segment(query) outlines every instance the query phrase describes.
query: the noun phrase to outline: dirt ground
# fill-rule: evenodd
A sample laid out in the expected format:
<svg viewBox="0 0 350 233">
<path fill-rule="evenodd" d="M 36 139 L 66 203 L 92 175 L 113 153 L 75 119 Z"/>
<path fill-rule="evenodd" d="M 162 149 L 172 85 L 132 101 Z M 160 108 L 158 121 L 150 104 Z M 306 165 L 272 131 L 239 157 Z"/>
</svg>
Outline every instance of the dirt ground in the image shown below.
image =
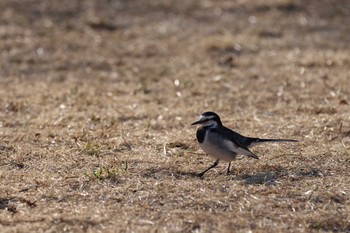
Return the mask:
<svg viewBox="0 0 350 233">
<path fill-rule="evenodd" d="M 163 0 L 142 1 L 138 0 L 50 0 L 0 0 L 0 232 L 283 232 L 350 232 L 350 110 L 350 2 L 345 0 L 258 0 L 204 0 L 179 1 Z M 225 125 L 247 136 L 300 139 L 300 143 L 260 145 L 251 150 L 259 156 L 259 160 L 243 158 L 233 162 L 232 174 L 226 176 L 227 163 L 223 162 L 202 178 L 195 177 L 197 173 L 209 166 L 215 160 L 200 150 L 195 138 L 196 127 L 190 126 L 204 111 L 217 111 Z"/>
</svg>

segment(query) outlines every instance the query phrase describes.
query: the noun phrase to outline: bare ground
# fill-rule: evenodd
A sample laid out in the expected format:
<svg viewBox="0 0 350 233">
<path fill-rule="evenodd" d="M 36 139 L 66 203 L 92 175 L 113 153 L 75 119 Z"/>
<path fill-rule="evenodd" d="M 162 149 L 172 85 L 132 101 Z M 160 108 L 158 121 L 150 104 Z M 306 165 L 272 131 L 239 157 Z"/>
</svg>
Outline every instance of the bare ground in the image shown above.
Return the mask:
<svg viewBox="0 0 350 233">
<path fill-rule="evenodd" d="M 1 0 L 0 5 L 0 169 L 0 232 L 320 232 L 350 232 L 350 171 L 350 113 L 349 109 L 350 79 L 350 5 L 348 1 L 330 0 L 291 1 L 287 0 L 251 1 L 171 1 L 165 0 L 141 1 Z M 226 163 L 222 163 L 202 179 L 194 176 L 214 161 L 200 150 L 195 139 L 195 128 L 189 125 L 203 112 L 208 110 L 218 112 L 227 126 L 249 136 L 292 138 L 301 140 L 298 144 L 263 145 L 252 150 L 261 157 L 259 161 L 246 158 L 234 161 L 232 175 L 225 175 Z"/>
</svg>

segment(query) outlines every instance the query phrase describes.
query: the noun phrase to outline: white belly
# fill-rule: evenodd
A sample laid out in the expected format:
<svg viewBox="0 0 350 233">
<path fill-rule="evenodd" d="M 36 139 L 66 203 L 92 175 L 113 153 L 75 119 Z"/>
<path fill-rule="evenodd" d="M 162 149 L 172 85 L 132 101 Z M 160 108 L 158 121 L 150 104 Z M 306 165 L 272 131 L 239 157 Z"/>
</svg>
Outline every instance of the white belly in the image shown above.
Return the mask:
<svg viewBox="0 0 350 233">
<path fill-rule="evenodd" d="M 236 157 L 236 153 L 231 150 L 226 144 L 222 143 L 222 141 L 219 141 L 214 138 L 208 138 L 209 135 L 208 134 L 203 142 L 199 144 L 202 149 L 208 154 L 214 157 L 214 158 L 226 161 L 231 161 L 235 159 Z"/>
</svg>

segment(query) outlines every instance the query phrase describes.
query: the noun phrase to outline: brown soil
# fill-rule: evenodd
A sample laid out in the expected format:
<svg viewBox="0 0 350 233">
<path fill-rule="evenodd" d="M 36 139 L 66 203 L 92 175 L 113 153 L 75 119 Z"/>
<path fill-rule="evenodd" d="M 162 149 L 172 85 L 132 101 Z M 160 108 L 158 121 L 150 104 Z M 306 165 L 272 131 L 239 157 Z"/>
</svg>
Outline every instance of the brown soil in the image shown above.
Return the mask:
<svg viewBox="0 0 350 233">
<path fill-rule="evenodd" d="M 345 0 L 322 0 L 298 1 L 282 0 L 236 1 L 190 0 L 186 1 L 156 0 L 149 1 L 67 0 L 0 0 L 0 232 L 319 232 L 350 232 L 350 226 L 350 110 L 350 2 Z M 218 112 L 225 125 L 247 136 L 300 139 L 298 144 L 266 144 L 252 149 L 261 160 L 245 158 L 234 161 L 232 175 L 225 175 L 227 164 L 223 162 L 201 179 L 195 176 L 215 160 L 199 149 L 195 136 L 196 128 L 189 125 L 207 110 Z"/>
</svg>

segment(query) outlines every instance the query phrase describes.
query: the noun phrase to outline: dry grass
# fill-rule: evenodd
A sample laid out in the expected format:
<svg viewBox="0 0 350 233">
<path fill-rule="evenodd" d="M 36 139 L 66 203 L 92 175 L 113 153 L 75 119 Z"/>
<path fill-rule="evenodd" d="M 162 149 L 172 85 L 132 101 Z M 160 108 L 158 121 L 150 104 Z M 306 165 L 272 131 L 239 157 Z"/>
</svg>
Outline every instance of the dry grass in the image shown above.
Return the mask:
<svg viewBox="0 0 350 233">
<path fill-rule="evenodd" d="M 0 7 L 3 12 L 0 16 L 0 67 L 0 232 L 272 232 L 350 232 L 349 174 L 350 164 L 349 72 L 350 8 L 348 1 L 323 0 L 301 1 L 166 1 L 39 1 L 1 0 Z M 195 128 L 189 126 L 201 113 L 208 110 L 218 111 L 226 125 L 246 135 L 266 137 L 300 138 L 299 144 L 265 145 L 253 149 L 260 157 L 259 161 L 244 158 L 234 162 L 232 175 L 225 175 L 226 164 L 222 163 L 202 179 L 194 175 L 214 161 L 199 149 L 195 139 Z"/>
</svg>

